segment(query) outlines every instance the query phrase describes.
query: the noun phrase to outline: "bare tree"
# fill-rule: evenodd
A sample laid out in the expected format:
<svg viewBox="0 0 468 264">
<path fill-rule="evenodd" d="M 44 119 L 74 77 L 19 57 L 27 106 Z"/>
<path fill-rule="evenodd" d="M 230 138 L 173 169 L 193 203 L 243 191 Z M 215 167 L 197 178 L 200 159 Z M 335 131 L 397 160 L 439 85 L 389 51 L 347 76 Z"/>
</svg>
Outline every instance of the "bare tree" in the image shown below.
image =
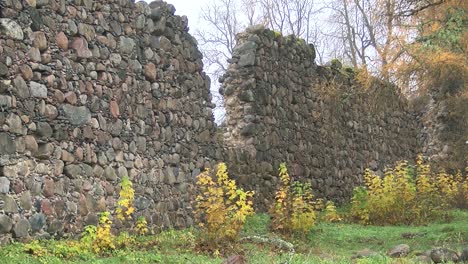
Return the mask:
<svg viewBox="0 0 468 264">
<path fill-rule="evenodd" d="M 204 58 L 204 62 L 206 69 L 212 80 L 212 96 L 217 109 L 214 111 L 217 112 L 216 120 L 219 124 L 224 118 L 223 97 L 219 94 L 217 81 L 222 74 L 227 70 L 227 61 L 231 56 L 235 46 L 235 36 L 243 27 L 239 19 L 239 3 L 234 0 L 214 0 L 209 4 L 201 9 L 201 19 L 206 25 L 207 30 L 200 30 L 195 33 L 201 49 Z"/>
<path fill-rule="evenodd" d="M 315 4 L 313 0 L 259 0 L 263 12 L 263 16 L 269 28 L 280 32 L 284 34 L 290 34 L 304 38 L 308 42 L 313 41 L 313 30 L 312 25 L 313 17 L 311 17 L 320 11 Z"/>
<path fill-rule="evenodd" d="M 337 29 L 331 34 L 343 43 L 342 48 L 342 52 L 345 60 L 355 67 L 362 67 L 387 80 L 392 80 L 392 68 L 398 60 L 401 60 L 405 51 L 404 46 L 410 37 L 409 29 L 402 24 L 403 19 L 398 14 L 403 1 L 414 1 L 412 0 L 333 0 L 329 6 L 333 13 L 334 18 L 332 24 L 335 24 Z"/>
<path fill-rule="evenodd" d="M 223 101 L 221 95 L 217 92 L 218 86 L 217 81 L 226 70 L 227 66 L 227 61 L 232 55 L 235 45 L 235 35 L 249 26 L 261 23 L 283 34 L 292 34 L 303 38 L 308 42 L 317 43 L 317 40 L 320 35 L 318 31 L 313 17 L 319 10 L 314 3 L 314 0 L 214 0 L 202 9 L 201 16 L 202 22 L 206 24 L 203 30 L 199 30 L 196 34 L 201 50 L 204 56 L 204 62 L 208 73 L 212 78 L 212 94 L 217 107 L 218 112 L 223 110 Z M 321 45 L 321 47 L 326 47 L 326 45 Z"/>
<path fill-rule="evenodd" d="M 397 10 L 396 14 L 400 17 L 408 17 L 413 16 L 429 8 L 444 4 L 445 3 L 449 1 L 445 0 L 400 0 L 397 6 Z"/>
</svg>

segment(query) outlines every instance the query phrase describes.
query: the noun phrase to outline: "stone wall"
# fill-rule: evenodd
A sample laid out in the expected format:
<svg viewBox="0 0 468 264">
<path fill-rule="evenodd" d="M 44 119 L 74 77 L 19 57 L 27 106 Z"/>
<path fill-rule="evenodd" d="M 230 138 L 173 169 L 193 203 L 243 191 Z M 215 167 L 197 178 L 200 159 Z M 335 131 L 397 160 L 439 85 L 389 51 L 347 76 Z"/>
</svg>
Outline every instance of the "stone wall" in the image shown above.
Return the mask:
<svg viewBox="0 0 468 264">
<path fill-rule="evenodd" d="M 175 8 L 159 0 L 150 4 L 125 0 L 0 0 L 0 244 L 14 238 L 62 236 L 81 232 L 84 225 L 96 224 L 99 211 L 114 211 L 122 177 L 129 176 L 134 184 L 136 216 L 144 215 L 153 229 L 190 226 L 193 221 L 191 217 L 195 177 L 204 167 L 213 167 L 216 161 L 227 161 L 231 175 L 247 188 L 256 191 L 257 208 L 265 209 L 274 192 L 279 162 L 286 162 L 293 178 L 311 182 L 318 196 L 341 201 L 349 198 L 353 187 L 361 182 L 361 171 L 367 166 L 377 171 L 399 159 L 412 159 L 419 148 L 417 137 L 418 124 L 395 87 L 372 79 L 365 90 L 355 80 L 353 70 L 342 69 L 338 62 L 326 67 L 314 64 L 315 50 L 302 40 L 282 36 L 257 26 L 238 36 L 238 43 L 228 70 L 222 79 L 227 113 L 226 130 L 223 141 L 218 140 L 212 114 L 213 106 L 209 92 L 209 79 L 203 71 L 202 59 L 195 40 L 188 34 L 187 17 L 174 16 Z M 124 225 L 115 219 L 116 229 Z"/>
<path fill-rule="evenodd" d="M 188 34 L 187 17 L 174 16 L 175 8 L 161 1 L 136 3 L 126 0 L 0 0 L 0 244 L 13 237 L 20 238 L 31 236 L 45 237 L 81 232 L 83 225 L 96 224 L 98 212 L 114 209 L 119 190 L 119 182 L 123 176 L 129 176 L 134 183 L 136 215 L 144 215 L 152 228 L 191 226 L 191 197 L 194 177 L 204 166 L 210 166 L 217 147 L 213 143 L 215 130 L 208 78 L 203 71 L 202 58 L 193 37 Z"/>
<path fill-rule="evenodd" d="M 302 40 L 292 37 L 283 37 L 272 31 L 257 27 L 251 27 L 244 33 L 238 35 L 238 43 L 226 74 L 221 78 L 222 84 L 221 92 L 224 94 L 227 114 L 224 143 L 228 149 L 226 156 L 230 170 L 239 181 L 257 193 L 257 202 L 265 205 L 268 200 L 272 198 L 278 180 L 277 173 L 280 162 L 286 162 L 291 175 L 297 180 L 310 182 L 314 188 L 317 195 L 340 202 L 351 197 L 353 187 L 361 182 L 363 169 L 369 167 L 377 171 L 383 170 L 385 165 L 391 165 L 397 160 L 414 158 L 419 149 L 419 145 L 417 137 L 419 125 L 415 117 L 408 109 L 406 100 L 401 97 L 395 87 L 377 80 L 368 79 L 367 89 L 356 83 L 354 70 L 343 69 L 337 60 L 327 67 L 317 66 L 314 62 L 315 54 L 314 49 Z"/>
</svg>

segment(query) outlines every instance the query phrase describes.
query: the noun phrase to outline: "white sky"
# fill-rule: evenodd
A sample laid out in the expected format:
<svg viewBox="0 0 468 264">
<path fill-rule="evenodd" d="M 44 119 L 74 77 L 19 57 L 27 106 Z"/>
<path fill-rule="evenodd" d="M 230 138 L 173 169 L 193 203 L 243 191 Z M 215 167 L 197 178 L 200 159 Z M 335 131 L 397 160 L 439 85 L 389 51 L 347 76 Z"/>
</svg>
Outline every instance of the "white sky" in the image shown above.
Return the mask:
<svg viewBox="0 0 468 264">
<path fill-rule="evenodd" d="M 202 27 L 203 22 L 200 18 L 201 9 L 206 6 L 214 0 L 163 0 L 166 2 L 175 6 L 176 11 L 175 14 L 181 16 L 185 15 L 188 19 L 189 29 L 189 33 L 193 36 L 195 36 L 195 32 Z M 224 115 L 224 111 L 219 109 L 215 109 L 213 113 L 217 121 L 221 120 L 222 116 Z M 218 93 L 218 85 L 217 80 L 212 80 L 211 87 L 211 93 Z M 144 0 L 149 3 L 154 0 Z M 207 69 L 204 70 L 207 71 Z"/>
<path fill-rule="evenodd" d="M 166 2 L 175 6 L 176 10 L 175 14 L 180 16 L 184 15 L 188 17 L 190 32 L 193 36 L 199 22 L 199 16 L 202 7 L 206 6 L 211 0 L 163 0 Z M 149 3 L 154 0 L 144 0 Z"/>
</svg>

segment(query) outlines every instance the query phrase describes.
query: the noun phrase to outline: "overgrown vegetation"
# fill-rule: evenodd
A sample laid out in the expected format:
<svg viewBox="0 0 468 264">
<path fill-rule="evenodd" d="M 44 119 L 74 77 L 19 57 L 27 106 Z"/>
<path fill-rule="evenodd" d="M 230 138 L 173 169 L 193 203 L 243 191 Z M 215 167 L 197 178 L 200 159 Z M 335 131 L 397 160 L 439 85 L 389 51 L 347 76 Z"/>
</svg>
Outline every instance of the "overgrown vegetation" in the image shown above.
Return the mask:
<svg viewBox="0 0 468 264">
<path fill-rule="evenodd" d="M 433 111 L 432 121 L 440 122 L 443 126 L 437 137 L 450 147 L 449 151 L 450 159 L 445 159 L 439 162 L 439 166 L 454 170 L 468 166 L 467 160 L 468 150 L 465 143 L 468 138 L 468 89 L 465 84 L 468 69 L 466 66 L 468 62 L 467 50 L 468 44 L 467 15 L 468 1 L 448 0 L 418 12 L 414 13 L 413 17 L 417 24 L 417 37 L 415 41 L 407 45 L 405 49 L 408 53 L 410 59 L 396 66 L 397 77 L 403 80 L 412 81 L 420 97 L 433 99 L 433 105 L 430 100 L 425 100 L 425 107 L 422 111 Z"/>
<path fill-rule="evenodd" d="M 355 189 L 352 201 L 351 216 L 353 220 L 363 224 L 385 225 L 408 224 L 418 225 L 427 223 L 438 219 L 447 214 L 448 210 L 455 207 L 467 208 L 468 194 L 468 181 L 463 178 L 460 171 L 455 175 L 448 174 L 443 170 L 437 173 L 431 171 L 430 164 L 425 164 L 420 156 L 417 161 L 416 169 L 408 164 L 406 161 L 399 162 L 394 168 L 387 169 L 383 177 L 374 174 L 367 168 L 364 175 L 364 180 L 365 186 L 359 187 Z"/>
<path fill-rule="evenodd" d="M 220 162 L 217 169 L 216 178 L 212 177 L 208 169 L 197 177 L 197 185 L 199 189 L 199 193 L 196 198 L 196 212 L 198 224 L 201 230 L 202 237 L 202 241 L 210 247 L 217 247 L 221 244 L 237 240 L 240 232 L 246 220 L 246 217 L 254 213 L 252 198 L 254 194 L 252 191 L 245 191 L 237 187 L 235 181 L 229 178 L 226 165 Z"/>
<path fill-rule="evenodd" d="M 132 182 L 130 181 L 128 177 L 124 176 L 126 177 L 123 177 L 120 185 L 121 185 L 121 189 L 119 194 L 120 196 L 118 202 L 118 206 L 116 210 L 116 214 L 119 219 L 123 221 L 131 219 L 132 215 L 134 211 L 135 210 L 133 206 L 134 196 L 134 191 L 132 186 Z"/>
<path fill-rule="evenodd" d="M 306 237 L 294 236 L 289 239 L 294 245 L 296 252 L 290 263 L 302 264 L 369 263 L 375 264 L 390 263 L 416 263 L 411 261 L 416 254 L 423 252 L 433 247 L 442 246 L 452 248 L 459 251 L 468 241 L 468 232 L 466 228 L 468 216 L 467 211 L 451 211 L 451 223 L 436 222 L 423 226 L 416 227 L 410 226 L 366 226 L 341 222 L 337 223 L 318 222 Z M 15 243 L 0 248 L 0 253 L 3 263 L 24 264 L 49 263 L 49 264 L 70 263 L 174 263 L 218 264 L 222 262 L 222 258 L 199 253 L 195 245 L 197 233 L 194 229 L 175 230 L 171 229 L 156 235 L 144 236 L 134 236 L 134 243 L 125 249 L 117 249 L 110 255 L 104 256 L 82 251 L 76 252 L 73 246 L 74 241 L 34 241 L 28 244 Z M 242 242 L 235 254 L 242 254 L 248 262 L 253 264 L 276 263 L 284 263 L 288 258 L 287 252 L 270 245 L 247 242 Z M 247 218 L 244 230 L 242 232 L 243 236 L 262 235 L 270 237 L 278 237 L 274 234 L 269 232 L 270 217 L 265 214 L 257 214 Z M 385 252 L 391 247 L 403 243 L 408 244 L 415 252 L 405 259 L 396 260 L 385 256 Z M 377 255 L 366 258 L 352 260 L 351 257 L 358 251 L 366 248 L 375 251 Z M 32 255 L 31 248 L 41 256 Z"/>
<path fill-rule="evenodd" d="M 92 245 L 93 249 L 95 253 L 102 253 L 111 251 L 115 249 L 114 237 L 111 233 L 112 222 L 109 217 L 110 217 L 110 212 L 102 212 L 99 219 L 99 223 L 96 230 L 96 235 Z"/>
<path fill-rule="evenodd" d="M 287 170 L 285 163 L 281 163 L 279 171 L 280 184 L 275 196 L 275 202 L 270 211 L 272 218 L 271 226 L 273 230 L 276 230 L 284 232 L 306 232 L 314 226 L 316 218 L 312 191 L 310 184 L 303 184 L 299 182 L 292 182 Z"/>
<path fill-rule="evenodd" d="M 454 207 L 466 208 L 468 197 L 468 185 L 461 173 L 451 175 L 442 171 L 436 173 L 419 157 L 415 166 L 411 166 L 406 162 L 401 162 L 386 171 L 383 177 L 374 174 L 367 169 L 365 175 L 365 185 L 356 189 L 350 208 L 336 208 L 332 201 L 314 200 L 310 185 L 291 180 L 286 165 L 281 163 L 279 170 L 280 182 L 269 214 L 254 214 L 252 199 L 254 194 L 237 187 L 235 181 L 229 178 L 226 165 L 220 162 L 214 175 L 208 170 L 197 176 L 196 219 L 200 228 L 177 231 L 169 230 L 157 235 L 148 235 L 147 220 L 140 216 L 134 223 L 133 214 L 124 214 L 133 208 L 134 190 L 128 178 L 122 178 L 120 196 L 116 216 L 123 215 L 124 226 L 132 226 L 132 233 L 124 232 L 112 233 L 113 215 L 109 212 L 101 212 L 98 226 L 86 226 L 79 240 L 50 241 L 46 243 L 35 240 L 23 245 L 17 243 L 0 250 L 7 263 L 62 263 L 66 262 L 105 263 L 126 263 L 131 262 L 154 263 L 219 263 L 219 258 L 234 254 L 242 254 L 251 263 L 351 263 L 350 257 L 358 250 L 368 248 L 381 252 L 399 243 L 407 243 L 416 250 L 427 250 L 434 246 L 450 246 L 458 250 L 468 239 L 466 228 L 468 216 L 466 211 L 452 211 Z M 394 263 L 383 252 L 364 259 L 357 263 Z M 404 226 L 379 227 L 374 225 L 424 224 L 424 227 Z"/>
</svg>

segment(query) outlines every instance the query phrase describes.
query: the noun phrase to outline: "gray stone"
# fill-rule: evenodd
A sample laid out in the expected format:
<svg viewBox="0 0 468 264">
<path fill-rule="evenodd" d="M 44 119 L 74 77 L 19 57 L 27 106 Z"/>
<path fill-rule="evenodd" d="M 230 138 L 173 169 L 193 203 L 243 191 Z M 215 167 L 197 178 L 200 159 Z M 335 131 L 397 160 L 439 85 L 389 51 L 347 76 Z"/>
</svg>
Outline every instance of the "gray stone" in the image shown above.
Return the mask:
<svg viewBox="0 0 468 264">
<path fill-rule="evenodd" d="M 99 221 L 99 218 L 97 214 L 90 214 L 86 217 L 85 221 L 86 225 L 96 225 L 94 226 L 98 225 Z"/>
<path fill-rule="evenodd" d="M 250 53 L 242 54 L 240 57 L 238 64 L 239 67 L 243 67 L 252 66 L 255 64 L 255 53 L 253 52 L 248 52 Z"/>
<path fill-rule="evenodd" d="M 82 173 L 82 169 L 80 165 L 72 164 L 68 165 L 67 164 L 64 168 L 64 173 L 70 178 L 75 179 L 79 177 Z"/>
<path fill-rule="evenodd" d="M 112 30 L 116 36 L 120 36 L 122 33 L 122 29 L 120 23 L 117 21 L 113 20 L 109 23 L 110 25 Z"/>
<path fill-rule="evenodd" d="M 114 136 L 119 136 L 121 134 L 123 127 L 123 123 L 119 118 L 116 122 L 108 124 L 108 131 Z"/>
<path fill-rule="evenodd" d="M 0 194 L 5 194 L 9 192 L 10 184 L 10 180 L 9 182 L 8 178 L 4 177 L 0 177 Z"/>
<path fill-rule="evenodd" d="M 434 263 L 442 263 L 453 262 L 457 262 L 459 261 L 459 257 L 457 252 L 453 250 L 446 248 L 442 248 L 438 247 L 440 248 L 435 248 L 431 250 L 430 255 L 431 258 Z"/>
<path fill-rule="evenodd" d="M 66 104 L 62 106 L 62 109 L 66 118 L 69 120 L 72 125 L 83 125 L 87 123 L 91 120 L 91 113 L 89 109 L 87 107 L 83 106 L 75 106 L 67 104 Z"/>
<path fill-rule="evenodd" d="M 141 14 L 143 15 L 140 15 L 136 18 L 135 25 L 137 29 L 142 29 L 144 28 L 146 23 L 146 19 L 145 15 Z"/>
<path fill-rule="evenodd" d="M 151 9 L 151 12 L 149 16 L 152 20 L 157 21 L 162 17 L 163 13 L 163 11 L 161 7 L 156 7 Z"/>
<path fill-rule="evenodd" d="M 254 123 L 250 123 L 248 124 L 242 128 L 240 134 L 243 136 L 251 136 L 255 134 L 256 132 L 256 127 Z"/>
<path fill-rule="evenodd" d="M 198 176 L 201 172 L 200 169 L 197 168 L 193 170 L 191 174 L 192 177 L 194 178 Z"/>
<path fill-rule="evenodd" d="M 145 197 L 139 197 L 134 200 L 135 207 L 136 209 L 140 211 L 149 208 L 151 201 L 150 203 L 150 199 L 148 199 Z"/>
<path fill-rule="evenodd" d="M 0 18 L 0 32 L 2 35 L 6 35 L 8 37 L 18 40 L 23 40 L 24 36 L 23 31 L 20 25 L 14 21 L 10 19 L 6 18 Z"/>
<path fill-rule="evenodd" d="M 166 174 L 165 172 L 164 178 L 164 182 L 168 184 L 174 184 L 176 181 L 176 177 L 174 173 L 174 168 L 171 167 L 167 167 Z"/>
<path fill-rule="evenodd" d="M 116 181 L 117 179 L 117 175 L 115 169 L 114 169 L 110 166 L 106 168 L 104 172 L 105 178 L 110 181 Z"/>
<path fill-rule="evenodd" d="M 97 178 L 101 178 L 104 174 L 104 170 L 101 166 L 97 165 L 95 165 L 93 169 L 93 176 Z"/>
<path fill-rule="evenodd" d="M 1 132 L 0 133 L 0 155 L 10 154 L 14 154 L 16 151 L 16 147 L 15 143 L 7 133 Z"/>
<path fill-rule="evenodd" d="M 41 51 L 43 51 L 47 50 L 48 46 L 47 43 L 47 39 L 45 33 L 40 31 L 38 31 L 33 33 L 33 45 Z"/>
<path fill-rule="evenodd" d="M 95 1 L 91 0 L 83 0 L 83 3 L 88 10 L 92 10 L 93 2 Z"/>
<path fill-rule="evenodd" d="M 235 48 L 234 53 L 236 55 L 240 55 L 250 53 L 255 53 L 257 46 L 258 45 L 254 42 L 250 41 L 247 41 L 239 45 Z"/>
<path fill-rule="evenodd" d="M 96 34 L 95 31 L 94 27 L 91 25 L 89 25 L 84 23 L 80 23 L 79 25 L 78 23 L 78 30 L 79 34 L 83 35 L 87 40 L 88 41 L 90 41 L 94 39 Z"/>
<path fill-rule="evenodd" d="M 68 19 L 67 24 L 68 22 L 68 29 L 71 35 L 76 35 L 78 32 L 78 28 L 76 24 L 72 19 Z"/>
<path fill-rule="evenodd" d="M 21 238 L 26 237 L 29 235 L 30 225 L 29 221 L 26 219 L 20 219 L 16 224 L 13 229 L 14 235 L 17 238 Z"/>
<path fill-rule="evenodd" d="M 71 42 L 70 47 L 76 51 L 76 54 L 78 58 L 84 59 L 92 57 L 93 55 L 91 51 L 89 49 L 88 43 L 85 38 L 79 37 L 77 37 Z"/>
<path fill-rule="evenodd" d="M 117 66 L 121 63 L 122 59 L 121 55 L 117 53 L 112 53 L 111 55 L 110 53 L 109 59 L 113 65 Z"/>
<path fill-rule="evenodd" d="M 9 195 L 4 195 L 3 199 L 4 203 L 3 208 L 4 212 L 9 213 L 17 213 L 18 211 L 18 207 L 13 197 Z M 1 201 L 1 197 L 0 199 Z"/>
<path fill-rule="evenodd" d="M 36 140 L 34 136 L 28 135 L 25 138 L 25 144 L 26 150 L 29 150 L 34 156 L 37 153 L 38 149 L 38 145 Z"/>
<path fill-rule="evenodd" d="M 30 97 L 30 91 L 26 83 L 22 77 L 21 76 L 17 76 L 13 81 L 16 93 L 20 98 L 24 99 Z"/>
<path fill-rule="evenodd" d="M 8 109 L 12 107 L 12 98 L 10 96 L 4 95 L 0 95 L 0 112 L 2 108 L 3 109 Z"/>
<path fill-rule="evenodd" d="M 255 24 L 257 25 L 253 25 L 246 28 L 246 32 L 257 34 L 258 34 L 265 30 L 265 26 L 261 24 Z"/>
<path fill-rule="evenodd" d="M 10 232 L 12 228 L 13 224 L 11 219 L 7 215 L 1 214 L 0 215 L 0 234 L 5 234 Z"/>
<path fill-rule="evenodd" d="M 389 256 L 393 258 L 397 258 L 404 257 L 408 255 L 410 251 L 410 249 L 409 245 L 405 244 L 401 244 L 394 247 L 388 251 L 388 256 Z"/>
<path fill-rule="evenodd" d="M 4 63 L 0 62 L 0 76 L 7 76 L 8 72 L 8 68 Z"/>
<path fill-rule="evenodd" d="M 239 95 L 239 99 L 242 101 L 247 102 L 254 102 L 255 100 L 253 92 L 250 90 L 246 90 L 242 91 Z"/>
<path fill-rule="evenodd" d="M 139 61 L 137 60 L 131 60 L 129 63 L 130 67 L 133 71 L 134 72 L 138 74 L 140 74 L 141 73 L 143 68 Z"/>
<path fill-rule="evenodd" d="M 29 220 L 32 232 L 36 232 L 40 230 L 45 226 L 46 222 L 46 217 L 41 213 L 37 213 L 33 215 Z"/>
<path fill-rule="evenodd" d="M 36 131 L 38 135 L 45 138 L 49 138 L 52 136 L 53 132 L 52 127 L 48 124 L 50 123 L 42 122 L 38 122 Z"/>
<path fill-rule="evenodd" d="M 32 207 L 32 199 L 30 191 L 26 191 L 24 192 L 23 192 L 20 198 L 20 199 L 19 203 L 21 208 L 24 210 L 30 210 Z"/>
<path fill-rule="evenodd" d="M 31 20 L 31 28 L 33 31 L 37 31 L 41 29 L 41 27 L 44 23 L 44 19 L 43 19 L 41 14 L 39 13 L 37 9 L 33 8 L 29 8 L 31 9 L 28 9 Z"/>
<path fill-rule="evenodd" d="M 36 62 L 41 62 L 41 54 L 38 48 L 34 47 L 31 47 L 28 53 L 29 58 L 33 61 Z"/>
<path fill-rule="evenodd" d="M 162 36 L 160 35 L 164 34 L 166 27 L 166 21 L 165 17 L 162 17 L 160 20 L 153 24 L 153 30 L 152 34 L 156 36 Z"/>
<path fill-rule="evenodd" d="M 36 0 L 36 5 L 37 7 L 41 7 L 49 5 L 50 1 L 51 0 Z"/>
<path fill-rule="evenodd" d="M 125 37 L 120 37 L 119 48 L 120 52 L 124 53 L 125 54 L 131 54 L 133 51 L 135 47 L 135 42 L 133 39 Z"/>
<path fill-rule="evenodd" d="M 34 156 L 40 159 L 49 159 L 52 155 L 55 149 L 53 144 L 51 143 L 43 143 L 39 145 L 37 153 Z"/>
<path fill-rule="evenodd" d="M 143 137 L 137 137 L 136 139 L 136 143 L 137 151 L 140 153 L 144 153 L 146 151 L 147 147 L 146 139 Z"/>
<path fill-rule="evenodd" d="M 32 81 L 30 83 L 30 95 L 34 97 L 43 98 L 47 98 L 47 88 L 45 85 Z"/>
<path fill-rule="evenodd" d="M 24 130 L 23 126 L 22 125 L 22 121 L 20 117 L 14 114 L 11 114 L 6 121 L 10 128 L 10 132 L 17 134 L 23 134 Z"/>
<path fill-rule="evenodd" d="M 159 40 L 160 48 L 165 51 L 168 52 L 172 49 L 171 48 L 172 45 L 170 40 L 164 36 L 160 36 L 162 37 L 159 37 Z"/>
<path fill-rule="evenodd" d="M 62 231 L 64 226 L 63 227 L 63 222 L 60 220 L 55 220 L 51 222 L 48 227 L 47 232 L 51 234 L 56 234 L 58 232 Z"/>
</svg>

